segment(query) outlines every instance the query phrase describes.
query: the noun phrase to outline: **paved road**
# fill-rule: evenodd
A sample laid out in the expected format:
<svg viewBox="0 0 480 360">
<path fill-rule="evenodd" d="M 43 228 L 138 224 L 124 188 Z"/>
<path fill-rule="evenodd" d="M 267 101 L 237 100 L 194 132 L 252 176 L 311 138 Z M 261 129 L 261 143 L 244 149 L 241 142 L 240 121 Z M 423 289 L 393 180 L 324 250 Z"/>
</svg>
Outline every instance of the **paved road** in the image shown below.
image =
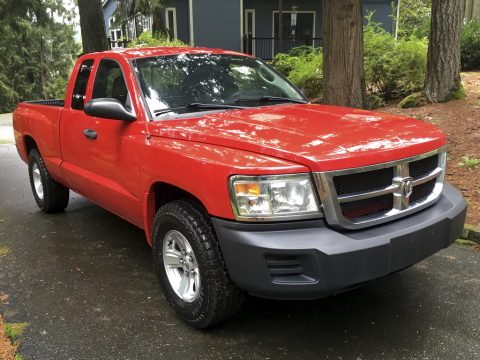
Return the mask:
<svg viewBox="0 0 480 360">
<path fill-rule="evenodd" d="M 4 144 L 13 142 L 14 140 L 12 124 L 12 115 L 11 113 L 9 114 L 0 114 L 0 144 Z"/>
<path fill-rule="evenodd" d="M 392 359 L 463 359 L 480 359 L 480 252 L 454 245 L 412 268 L 360 289 L 317 301 L 273 301 L 249 298 L 244 310 L 233 320 L 212 330 L 200 331 L 189 328 L 176 318 L 164 299 L 154 274 L 150 252 L 141 230 L 80 197 L 72 194 L 71 203 L 64 213 L 49 216 L 38 211 L 29 188 L 26 165 L 19 161 L 14 145 L 0 145 L 0 221 L 0 248 L 7 247 L 11 251 L 0 259 L 0 291 L 4 303 L 0 305 L 9 322 L 29 322 L 20 350 L 26 360 L 159 359 Z"/>
</svg>

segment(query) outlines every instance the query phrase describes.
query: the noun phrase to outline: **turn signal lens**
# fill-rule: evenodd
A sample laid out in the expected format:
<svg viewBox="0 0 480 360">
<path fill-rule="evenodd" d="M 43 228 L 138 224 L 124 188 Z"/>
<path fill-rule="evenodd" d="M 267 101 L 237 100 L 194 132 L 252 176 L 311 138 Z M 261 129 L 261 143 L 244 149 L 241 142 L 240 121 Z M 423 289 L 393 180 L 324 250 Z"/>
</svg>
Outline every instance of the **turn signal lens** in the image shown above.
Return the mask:
<svg viewBox="0 0 480 360">
<path fill-rule="evenodd" d="M 253 195 L 260 195 L 260 187 L 258 183 L 236 183 L 235 186 L 235 190 L 236 194 Z"/>
</svg>

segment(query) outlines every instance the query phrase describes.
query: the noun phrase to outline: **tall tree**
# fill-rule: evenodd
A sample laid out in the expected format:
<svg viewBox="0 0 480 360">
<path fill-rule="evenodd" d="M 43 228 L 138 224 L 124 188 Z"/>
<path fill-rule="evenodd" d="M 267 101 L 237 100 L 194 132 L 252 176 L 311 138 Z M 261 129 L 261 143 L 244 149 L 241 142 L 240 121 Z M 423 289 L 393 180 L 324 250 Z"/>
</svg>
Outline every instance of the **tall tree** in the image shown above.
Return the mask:
<svg viewBox="0 0 480 360">
<path fill-rule="evenodd" d="M 110 49 L 106 33 L 105 23 L 104 22 L 102 5 L 101 0 L 78 0 L 78 4 L 83 48 L 84 53 L 101 52 Z"/>
<path fill-rule="evenodd" d="M 366 92 L 363 59 L 363 31 L 362 2 L 358 0 L 323 0 L 323 72 L 324 76 L 323 83 L 324 104 L 362 108 L 369 108 Z"/>
<path fill-rule="evenodd" d="M 460 41 L 465 0 L 434 0 L 432 6 L 431 26 L 427 60 L 427 65 L 425 83 L 424 89 L 427 99 L 432 102 L 442 102 L 447 101 L 453 98 L 458 98 L 458 94 L 463 91 L 460 76 Z"/>
<path fill-rule="evenodd" d="M 69 75 L 79 50 L 74 38 L 74 30 L 71 20 L 73 16 L 63 5 L 62 0 L 6 0 L 0 2 L 0 20 L 2 24 L 0 28 L 0 113 L 9 112 L 15 108 L 18 101 L 45 99 L 54 97 L 59 98 L 64 96 Z"/>
<path fill-rule="evenodd" d="M 168 33 L 168 31 L 165 26 L 165 22 L 163 18 L 163 12 L 170 5 L 171 0 L 117 0 L 117 8 L 114 14 L 115 18 L 115 25 L 121 25 L 124 29 L 129 21 L 134 21 L 137 34 L 137 38 L 140 34 L 140 32 L 137 25 L 138 15 L 148 16 L 152 16 L 152 35 L 157 38 Z"/>
</svg>

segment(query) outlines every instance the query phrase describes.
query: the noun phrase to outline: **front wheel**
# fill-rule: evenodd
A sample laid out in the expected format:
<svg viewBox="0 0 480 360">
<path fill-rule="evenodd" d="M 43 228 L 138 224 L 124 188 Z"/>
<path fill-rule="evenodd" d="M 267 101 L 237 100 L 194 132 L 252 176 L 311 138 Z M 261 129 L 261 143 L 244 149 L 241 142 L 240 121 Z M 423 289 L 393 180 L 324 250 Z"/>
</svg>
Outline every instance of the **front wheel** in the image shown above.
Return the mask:
<svg viewBox="0 0 480 360">
<path fill-rule="evenodd" d="M 227 271 L 211 221 L 204 209 L 193 201 L 185 200 L 178 200 L 167 204 L 160 208 L 156 216 L 153 229 L 153 244 L 152 248 L 156 271 L 161 286 L 165 296 L 179 317 L 192 326 L 199 329 L 213 326 L 235 315 L 241 308 L 244 298 L 243 292 L 234 285 L 228 275 Z"/>
<path fill-rule="evenodd" d="M 36 203 L 43 212 L 50 213 L 61 211 L 67 207 L 69 200 L 69 189 L 52 179 L 38 150 L 34 149 L 29 152 L 29 159 L 28 168 L 30 181 L 32 190 Z"/>
</svg>

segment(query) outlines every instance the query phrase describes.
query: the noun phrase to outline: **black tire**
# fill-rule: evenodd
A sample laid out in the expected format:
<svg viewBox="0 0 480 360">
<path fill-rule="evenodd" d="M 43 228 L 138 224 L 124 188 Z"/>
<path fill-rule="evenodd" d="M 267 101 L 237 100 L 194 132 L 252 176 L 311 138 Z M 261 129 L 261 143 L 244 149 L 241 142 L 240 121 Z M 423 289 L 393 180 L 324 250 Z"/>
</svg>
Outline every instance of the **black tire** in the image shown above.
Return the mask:
<svg viewBox="0 0 480 360">
<path fill-rule="evenodd" d="M 38 206 L 43 212 L 50 213 L 58 212 L 63 210 L 67 207 L 69 200 L 69 189 L 52 179 L 38 150 L 39 149 L 32 149 L 29 154 L 29 159 L 28 168 L 31 187 L 36 202 Z"/>
<path fill-rule="evenodd" d="M 193 327 L 201 329 L 213 326 L 228 319 L 233 316 L 240 310 L 244 300 L 244 292 L 236 287 L 229 277 L 211 221 L 205 210 L 195 202 L 188 200 L 177 200 L 163 206 L 158 210 L 153 227 L 153 244 L 152 249 L 156 272 L 165 297 L 180 318 Z M 198 287 L 193 286 L 187 300 L 179 295 L 181 285 L 174 290 L 175 281 L 169 280 L 164 260 L 164 249 L 173 246 L 170 239 L 173 235 L 182 240 L 172 242 L 177 243 L 187 240 L 189 250 L 194 253 L 190 258 L 188 253 L 183 255 L 191 260 L 191 268 L 197 268 L 199 274 Z M 189 267 L 180 260 L 181 266 L 171 266 L 181 277 L 185 281 L 185 274 L 189 272 Z M 189 276 L 194 284 L 193 275 Z"/>
</svg>

